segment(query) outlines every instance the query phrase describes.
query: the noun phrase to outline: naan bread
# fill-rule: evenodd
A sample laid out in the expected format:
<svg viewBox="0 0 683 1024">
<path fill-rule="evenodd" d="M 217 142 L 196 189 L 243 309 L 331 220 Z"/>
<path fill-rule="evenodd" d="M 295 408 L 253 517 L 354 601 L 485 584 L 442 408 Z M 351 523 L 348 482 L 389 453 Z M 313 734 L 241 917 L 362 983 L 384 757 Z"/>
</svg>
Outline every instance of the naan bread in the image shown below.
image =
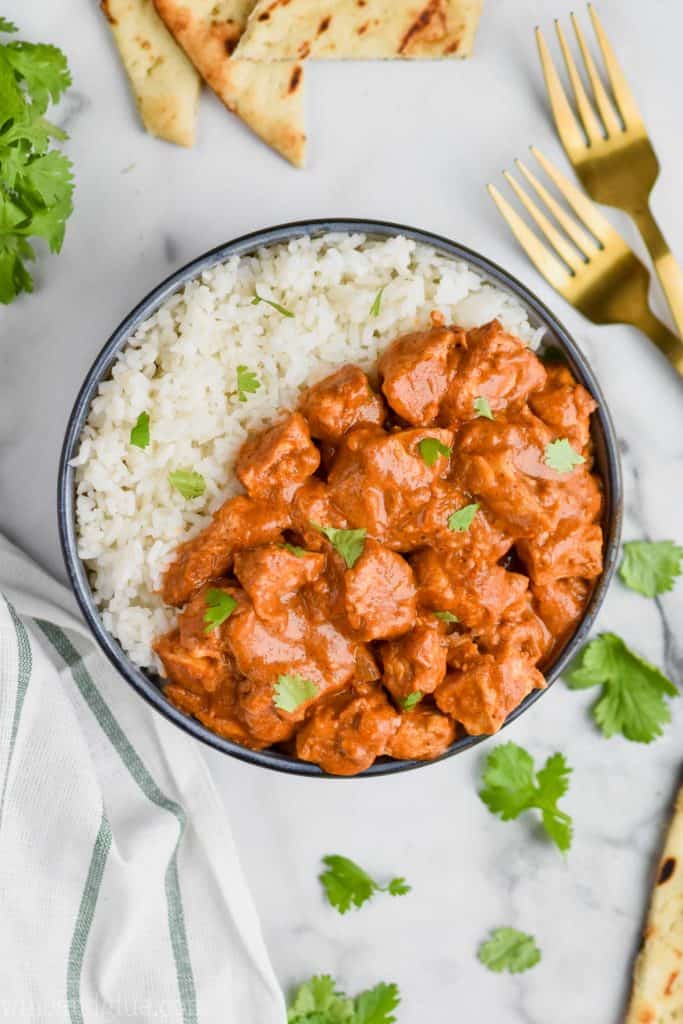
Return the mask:
<svg viewBox="0 0 683 1024">
<path fill-rule="evenodd" d="M 678 794 L 673 817 L 659 865 L 642 946 L 635 965 L 631 1000 L 625 1024 L 680 1024 L 683 1020 L 683 787 Z"/>
<path fill-rule="evenodd" d="M 131 83 L 136 101 L 145 129 L 151 134 L 184 146 L 193 146 L 195 139 L 195 123 L 201 80 L 195 69 L 172 37 L 155 11 L 152 0 L 102 0 L 101 7 L 110 25 L 123 64 Z"/>
<path fill-rule="evenodd" d="M 267 61 L 313 58 L 348 59 L 419 58 L 467 57 L 470 53 L 484 0 L 350 0 L 258 0 L 251 14 L 245 31 L 235 53 L 235 57 Z"/>
<path fill-rule="evenodd" d="M 154 0 L 157 11 L 170 31 L 205 80 L 227 107 L 241 118 L 254 132 L 296 166 L 302 166 L 305 159 L 306 138 L 304 129 L 303 68 L 300 63 L 283 61 L 268 65 L 252 61 L 236 61 L 232 56 L 245 25 L 254 0 Z"/>
</svg>

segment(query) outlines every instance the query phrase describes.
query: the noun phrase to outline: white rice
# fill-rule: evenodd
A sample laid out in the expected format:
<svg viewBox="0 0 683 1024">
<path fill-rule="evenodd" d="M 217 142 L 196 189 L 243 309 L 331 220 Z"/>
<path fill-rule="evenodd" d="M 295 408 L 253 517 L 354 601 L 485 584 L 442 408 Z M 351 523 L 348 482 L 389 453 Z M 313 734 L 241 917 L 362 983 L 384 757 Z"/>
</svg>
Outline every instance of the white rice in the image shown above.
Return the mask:
<svg viewBox="0 0 683 1024">
<path fill-rule="evenodd" d="M 369 368 L 386 345 L 402 332 L 429 325 L 431 311 L 440 310 L 447 322 L 472 327 L 498 317 L 506 328 L 534 346 L 542 332 L 530 325 L 525 308 L 511 295 L 487 282 L 466 264 L 400 236 L 376 241 L 361 234 L 330 234 L 276 245 L 211 268 L 171 297 L 131 338 L 93 401 L 76 459 L 78 550 L 89 571 L 92 588 L 105 625 L 139 666 L 156 667 L 152 638 L 172 627 L 177 612 L 164 605 L 157 593 L 163 571 L 178 544 L 198 533 L 225 499 L 242 489 L 233 475 L 234 459 L 248 432 L 266 425 L 281 407 L 295 407 L 301 389 L 349 361 Z M 168 473 L 180 469 L 198 471 L 206 480 L 205 494 L 188 501 L 169 484 Z M 244 402 L 237 400 L 236 372 L 241 363 L 257 374 L 261 387 Z M 149 414 L 151 443 L 145 450 L 130 445 L 130 430 L 143 410 Z M 286 318 L 266 303 L 251 304 L 256 291 L 294 313 Z M 379 317 L 368 315 L 379 289 L 384 288 Z"/>
</svg>

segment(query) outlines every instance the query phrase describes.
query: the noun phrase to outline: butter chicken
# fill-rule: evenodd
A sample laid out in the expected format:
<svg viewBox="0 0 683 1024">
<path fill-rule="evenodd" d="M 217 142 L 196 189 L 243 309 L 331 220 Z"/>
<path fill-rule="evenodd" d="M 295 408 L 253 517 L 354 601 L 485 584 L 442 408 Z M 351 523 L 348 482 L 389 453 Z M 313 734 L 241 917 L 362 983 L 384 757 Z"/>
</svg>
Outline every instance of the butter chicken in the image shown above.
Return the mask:
<svg viewBox="0 0 683 1024">
<path fill-rule="evenodd" d="M 350 775 L 366 770 L 376 758 L 433 759 L 443 753 L 459 734 L 493 734 L 529 692 L 545 685 L 542 670 L 575 630 L 602 567 L 601 485 L 591 468 L 590 416 L 596 404 L 563 364 L 547 364 L 496 321 L 471 331 L 443 325 L 435 313 L 433 328 L 397 338 L 378 361 L 377 384 L 355 365 L 345 365 L 304 393 L 298 408 L 246 442 L 239 455 L 235 471 L 246 493 L 228 500 L 201 534 L 181 546 L 165 574 L 164 601 L 181 608 L 177 629 L 158 639 L 155 647 L 167 673 L 166 696 L 222 737 L 257 750 L 274 745 L 333 774 Z"/>
</svg>

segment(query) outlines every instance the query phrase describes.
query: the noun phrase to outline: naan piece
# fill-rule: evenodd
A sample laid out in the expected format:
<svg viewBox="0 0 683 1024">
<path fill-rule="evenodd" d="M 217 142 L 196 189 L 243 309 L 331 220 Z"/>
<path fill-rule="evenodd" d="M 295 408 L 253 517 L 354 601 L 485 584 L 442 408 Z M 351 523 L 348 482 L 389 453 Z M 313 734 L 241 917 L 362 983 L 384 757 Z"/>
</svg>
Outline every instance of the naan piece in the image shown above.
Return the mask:
<svg viewBox="0 0 683 1024">
<path fill-rule="evenodd" d="M 303 68 L 301 63 L 285 61 L 269 64 L 231 59 L 246 23 L 253 0 L 154 0 L 158 14 L 204 79 L 227 107 L 244 121 L 254 132 L 296 166 L 303 166 L 305 158 L 306 138 L 304 129 Z"/>
<path fill-rule="evenodd" d="M 679 1024 L 683 1019 L 683 786 L 678 794 L 673 817 L 658 868 L 642 946 L 635 965 L 631 1000 L 625 1024 Z"/>
<path fill-rule="evenodd" d="M 179 145 L 192 146 L 195 140 L 195 128 L 198 99 L 201 86 L 200 76 L 170 34 L 155 10 L 152 0 L 101 0 L 101 7 L 109 23 L 126 72 L 130 80 L 138 108 L 145 128 L 149 133 Z"/>
<path fill-rule="evenodd" d="M 467 57 L 470 53 L 484 0 L 349 0 L 257 0 L 235 54 L 236 57 L 268 61 L 313 58 L 344 59 L 421 58 Z"/>
</svg>

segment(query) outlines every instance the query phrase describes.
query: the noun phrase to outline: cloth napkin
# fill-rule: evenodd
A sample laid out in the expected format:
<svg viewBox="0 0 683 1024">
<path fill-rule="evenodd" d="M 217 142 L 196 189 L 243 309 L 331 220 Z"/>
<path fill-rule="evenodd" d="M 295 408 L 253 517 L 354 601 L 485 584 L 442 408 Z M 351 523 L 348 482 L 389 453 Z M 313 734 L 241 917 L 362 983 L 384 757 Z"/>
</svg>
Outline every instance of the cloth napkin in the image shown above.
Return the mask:
<svg viewBox="0 0 683 1024">
<path fill-rule="evenodd" d="M 253 905 L 242 874 L 224 810 L 197 744 L 143 703 L 98 651 L 69 593 L 0 536 L 0 1021 L 79 1024 L 159 1021 L 168 1024 L 284 1024 L 284 1001 L 268 958 Z"/>
</svg>

